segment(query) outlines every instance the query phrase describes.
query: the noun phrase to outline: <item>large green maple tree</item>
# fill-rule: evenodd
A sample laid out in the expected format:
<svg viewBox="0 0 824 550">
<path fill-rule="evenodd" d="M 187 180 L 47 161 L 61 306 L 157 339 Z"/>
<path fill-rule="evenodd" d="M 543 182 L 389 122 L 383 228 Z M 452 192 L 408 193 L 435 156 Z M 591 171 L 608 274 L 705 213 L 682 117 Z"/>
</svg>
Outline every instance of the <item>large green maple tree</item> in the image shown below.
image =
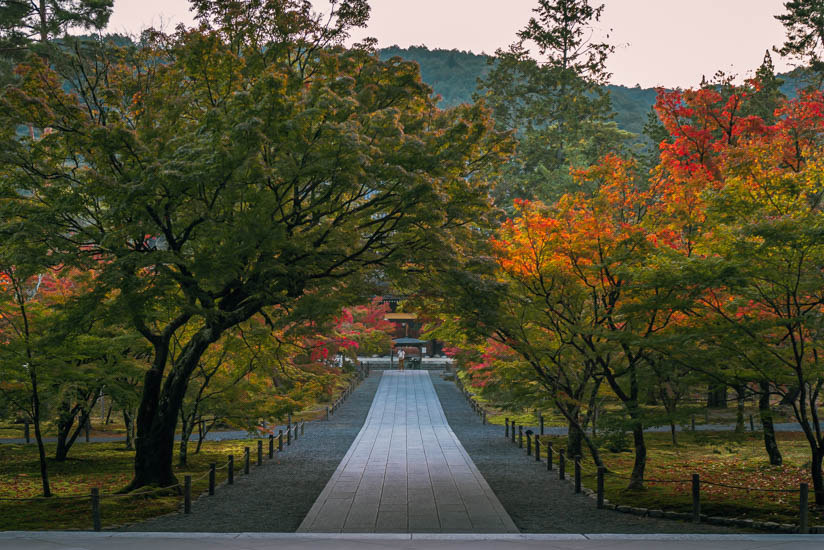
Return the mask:
<svg viewBox="0 0 824 550">
<path fill-rule="evenodd" d="M 442 256 L 487 208 L 488 190 L 475 175 L 497 159 L 507 139 L 495 133 L 484 109 L 474 106 L 438 111 L 414 64 L 395 60 L 381 62 L 366 48 L 344 49 L 339 45 L 350 27 L 364 23 L 363 2 L 337 2 L 331 18 L 322 22 L 306 1 L 256 2 L 255 19 L 232 3 L 199 2 L 202 27 L 168 36 L 150 32 L 137 52 L 101 50 L 78 53 L 51 68 L 35 60 L 21 69 L 22 84 L 5 92 L 0 107 L 4 137 L 11 145 L 3 151 L 4 185 L 17 191 L 4 204 L 4 214 L 21 228 L 18 238 L 47 244 L 45 260 L 99 268 L 97 292 L 113 297 L 114 304 L 153 347 L 152 365 L 146 373 L 137 420 L 135 475 L 129 489 L 149 484 L 173 485 L 172 458 L 175 426 L 190 377 L 205 351 L 233 327 L 259 313 L 274 327 L 283 327 L 338 310 L 340 303 L 357 295 L 367 275 L 379 269 L 383 275 L 399 272 L 410 264 L 424 264 L 431 253 Z M 14 138 L 12 129 L 26 123 L 45 130 L 42 139 Z M 182 337 L 177 354 L 169 354 L 173 338 Z"/>
</svg>

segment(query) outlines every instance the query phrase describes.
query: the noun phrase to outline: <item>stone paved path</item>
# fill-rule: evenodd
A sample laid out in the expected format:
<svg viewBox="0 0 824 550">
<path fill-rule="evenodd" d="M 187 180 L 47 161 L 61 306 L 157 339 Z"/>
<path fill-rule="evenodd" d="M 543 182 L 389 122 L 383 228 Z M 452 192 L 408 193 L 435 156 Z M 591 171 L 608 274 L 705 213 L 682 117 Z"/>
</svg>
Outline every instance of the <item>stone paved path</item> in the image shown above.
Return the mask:
<svg viewBox="0 0 824 550">
<path fill-rule="evenodd" d="M 298 532 L 330 532 L 389 533 L 393 532 L 514 533 L 518 530 L 448 424 L 428 373 L 421 371 L 387 371 L 383 375 L 364 426 L 328 483 L 299 527 Z"/>
</svg>

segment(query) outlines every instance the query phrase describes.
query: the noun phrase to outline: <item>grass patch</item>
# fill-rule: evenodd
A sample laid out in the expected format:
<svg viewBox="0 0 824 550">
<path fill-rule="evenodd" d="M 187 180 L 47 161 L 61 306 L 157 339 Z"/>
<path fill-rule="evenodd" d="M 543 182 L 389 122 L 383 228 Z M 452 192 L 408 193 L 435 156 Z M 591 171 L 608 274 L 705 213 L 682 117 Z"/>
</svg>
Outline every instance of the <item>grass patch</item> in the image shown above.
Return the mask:
<svg viewBox="0 0 824 550">
<path fill-rule="evenodd" d="M 667 433 L 647 433 L 648 459 L 645 475 L 645 489 L 633 491 L 626 490 L 634 459 L 633 452 L 612 452 L 601 448 L 602 458 L 610 473 L 605 478 L 605 497 L 615 504 L 688 513 L 692 512 L 691 475 L 698 472 L 702 481 L 701 492 L 702 513 L 707 515 L 798 524 L 798 493 L 766 492 L 714 486 L 704 482 L 714 482 L 754 489 L 798 489 L 801 482 L 811 483 L 809 472 L 809 448 L 803 434 L 794 432 L 779 432 L 777 436 L 784 461 L 784 466 L 769 466 L 760 433 L 737 434 L 729 432 L 680 432 L 679 446 L 673 447 Z M 596 489 L 596 467 L 588 456 L 582 460 L 582 478 L 584 486 Z M 810 508 L 810 524 L 824 524 L 824 513 Z M 556 450 L 566 445 L 566 437 L 544 436 L 542 440 L 551 439 Z M 567 468 L 568 475 L 572 475 L 573 469 L 570 462 Z M 673 480 L 684 480 L 684 483 L 668 483 Z"/>
<path fill-rule="evenodd" d="M 0 530 L 67 529 L 92 529 L 90 500 L 88 496 L 93 487 L 99 488 L 102 495 L 101 512 L 103 526 L 130 523 L 176 511 L 182 501 L 182 495 L 173 489 L 146 496 L 116 495 L 130 480 L 133 472 L 134 452 L 125 450 L 122 443 L 91 443 L 74 446 L 68 460 L 62 463 L 49 459 L 49 474 L 54 498 L 20 502 L 0 500 Z M 0 445 L 0 498 L 28 498 L 41 496 L 41 485 L 36 445 Z M 193 479 L 192 490 L 193 498 L 208 489 L 208 469 L 211 462 L 217 463 L 219 467 L 227 462 L 228 454 L 235 454 L 235 471 L 242 472 L 244 447 L 250 446 L 254 462 L 256 442 L 248 440 L 229 441 L 205 441 L 199 454 L 190 454 L 186 468 L 175 467 L 175 473 L 182 483 L 183 475 L 191 475 Z M 218 483 L 226 479 L 226 468 L 218 471 Z M 46 444 L 47 452 L 53 455 L 55 444 Z"/>
<path fill-rule="evenodd" d="M 178 489 L 152 491 L 150 495 L 140 494 L 121 495 L 115 494 L 132 480 L 134 451 L 125 450 L 123 442 L 76 443 L 71 449 L 68 460 L 61 463 L 53 460 L 56 443 L 45 443 L 50 483 L 54 497 L 43 500 L 37 448 L 32 427 L 32 444 L 0 444 L 0 530 L 41 530 L 92 529 L 90 490 L 97 487 L 101 494 L 101 522 L 103 527 L 132 523 L 178 511 L 182 503 L 182 491 Z M 204 441 L 199 454 L 193 454 L 195 445 L 190 442 L 187 467 L 174 466 L 174 471 L 182 485 L 184 475 L 191 475 L 193 500 L 208 489 L 209 463 L 217 463 L 217 484 L 227 479 L 226 465 L 229 453 L 234 455 L 236 476 L 242 474 L 244 449 L 249 446 L 252 465 L 256 462 L 257 440 L 242 440 Z M 325 417 L 326 404 L 316 404 L 306 410 L 293 414 L 293 422 L 313 420 Z M 6 437 L 22 437 L 22 425 L 3 424 L 0 433 L 11 432 Z M 94 424 L 92 434 L 115 435 L 122 426 L 115 424 L 106 427 L 105 433 Z M 336 397 L 349 383 L 344 380 L 337 385 Z M 264 456 L 268 451 L 268 435 L 264 434 Z M 174 457 L 176 461 L 178 446 L 176 442 Z M 143 488 L 134 493 L 144 493 L 147 489 Z M 21 501 L 7 499 L 35 499 Z"/>
</svg>

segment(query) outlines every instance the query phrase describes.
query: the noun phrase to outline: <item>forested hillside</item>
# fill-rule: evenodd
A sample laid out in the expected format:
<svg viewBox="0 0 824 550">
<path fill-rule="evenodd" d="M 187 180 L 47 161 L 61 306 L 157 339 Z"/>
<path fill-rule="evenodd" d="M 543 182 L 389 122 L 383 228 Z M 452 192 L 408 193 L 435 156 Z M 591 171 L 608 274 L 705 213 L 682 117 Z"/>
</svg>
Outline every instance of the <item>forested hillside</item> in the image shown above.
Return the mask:
<svg viewBox="0 0 824 550">
<path fill-rule="evenodd" d="M 486 55 L 458 50 L 430 49 L 425 46 L 415 46 L 407 48 L 392 46 L 380 50 L 380 57 L 384 60 L 396 56 L 417 62 L 420 66 L 422 78 L 442 97 L 440 104 L 444 108 L 472 101 L 472 97 L 477 88 L 478 78 L 486 76 L 489 71 Z M 617 124 L 621 129 L 640 134 L 646 121 L 648 113 L 655 102 L 656 92 L 654 88 L 629 87 L 618 85 L 609 85 L 609 90 Z M 782 92 L 790 97 L 795 96 L 795 90 L 804 84 L 798 70 L 790 74 L 780 75 L 785 82 L 781 88 Z"/>
</svg>

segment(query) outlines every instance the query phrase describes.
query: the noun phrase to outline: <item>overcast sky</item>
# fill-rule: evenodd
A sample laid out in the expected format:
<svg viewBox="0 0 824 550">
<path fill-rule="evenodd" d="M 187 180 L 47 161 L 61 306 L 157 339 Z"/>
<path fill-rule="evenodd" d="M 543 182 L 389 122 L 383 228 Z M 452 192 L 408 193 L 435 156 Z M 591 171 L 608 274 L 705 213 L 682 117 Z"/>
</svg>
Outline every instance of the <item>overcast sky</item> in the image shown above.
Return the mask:
<svg viewBox="0 0 824 550">
<path fill-rule="evenodd" d="M 607 63 L 614 83 L 627 85 L 696 87 L 704 74 L 710 76 L 719 70 L 748 77 L 761 62 L 765 50 L 782 43 L 784 36 L 782 25 L 773 17 L 783 11 L 784 0 L 601 0 L 607 7 L 596 32 L 610 35 L 609 41 L 618 48 Z M 368 29 L 354 33 L 353 38 L 376 36 L 381 47 L 396 44 L 403 47 L 413 45 L 491 53 L 513 42 L 517 31 L 526 24 L 538 0 L 371 0 L 372 14 Z M 136 33 L 146 27 L 163 25 L 171 28 L 179 22 L 192 23 L 188 0 L 116 0 L 108 31 Z M 786 70 L 790 65 L 773 53 L 774 60 L 779 70 Z M 321 10 L 326 2 L 319 0 L 315 3 Z"/>
</svg>

